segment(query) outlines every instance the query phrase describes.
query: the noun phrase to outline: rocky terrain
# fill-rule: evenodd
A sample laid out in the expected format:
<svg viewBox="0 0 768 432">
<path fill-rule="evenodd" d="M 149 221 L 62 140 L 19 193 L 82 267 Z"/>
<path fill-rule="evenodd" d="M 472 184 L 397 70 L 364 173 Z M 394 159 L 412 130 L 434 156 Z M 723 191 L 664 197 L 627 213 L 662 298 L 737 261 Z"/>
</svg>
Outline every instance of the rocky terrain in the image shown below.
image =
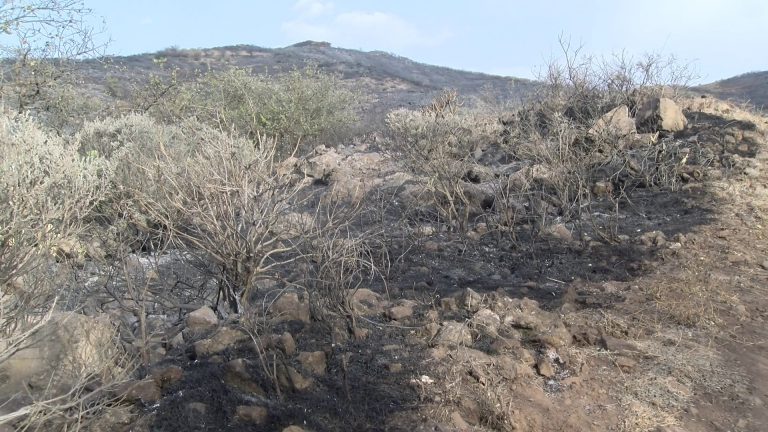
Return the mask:
<svg viewBox="0 0 768 432">
<path fill-rule="evenodd" d="M 290 180 L 301 200 L 263 234 L 288 251 L 295 240 L 292 229 L 312 233 L 323 212 L 353 215 L 325 243 L 306 241 L 314 251 L 307 260 L 289 259 L 276 271 L 248 281 L 245 291 L 227 307 L 222 273 L 193 249 L 124 247 L 119 258 L 96 232 L 57 242 L 51 269 L 74 269 L 49 321 L 32 322 L 26 343 L 11 350 L 2 341 L 0 364 L 0 432 L 32 427 L 20 420 L 37 416 L 87 431 L 660 431 L 762 431 L 768 423 L 768 291 L 768 164 L 768 117 L 711 97 L 669 99 L 655 96 L 607 110 L 571 145 L 612 145 L 588 154 L 592 177 L 578 179 L 580 193 L 557 195 L 564 175 L 540 160 L 513 158 L 502 150 L 508 144 L 517 152 L 515 115 L 493 119 L 486 125 L 495 141 L 485 140 L 449 163 L 470 165 L 455 182 L 462 211 L 446 206 L 433 179 L 418 168 L 442 156 L 433 148 L 424 163 L 407 159 L 407 147 L 392 147 L 397 138 L 373 134 L 291 155 L 275 163 L 275 174 Z M 450 86 L 474 94 L 491 85 L 496 94 L 509 99 L 510 80 L 423 66 L 382 53 L 356 53 L 311 43 L 275 50 L 245 47 L 218 50 L 227 63 L 251 67 L 292 67 L 305 57 L 370 85 L 391 97 L 382 110 L 413 104 L 418 111 L 400 113 L 428 120 L 426 128 L 451 116 L 450 97 L 421 108 L 430 93 Z M 165 67 L 204 63 L 213 54 L 169 51 Z M 149 56 L 115 59 L 128 81 L 132 68 L 154 68 Z M 33 281 L 15 276 L 1 292 L 23 295 Z M 353 250 L 336 263 L 343 271 L 322 273 L 326 259 L 338 250 Z M 369 277 L 358 277 L 359 263 L 376 267 Z M 370 234 L 371 243 L 355 244 L 356 233 Z M 126 133 L 107 140 L 141 139 Z M 355 57 L 354 68 L 339 56 Z M 575 195 L 576 205 L 562 202 Z"/>
</svg>

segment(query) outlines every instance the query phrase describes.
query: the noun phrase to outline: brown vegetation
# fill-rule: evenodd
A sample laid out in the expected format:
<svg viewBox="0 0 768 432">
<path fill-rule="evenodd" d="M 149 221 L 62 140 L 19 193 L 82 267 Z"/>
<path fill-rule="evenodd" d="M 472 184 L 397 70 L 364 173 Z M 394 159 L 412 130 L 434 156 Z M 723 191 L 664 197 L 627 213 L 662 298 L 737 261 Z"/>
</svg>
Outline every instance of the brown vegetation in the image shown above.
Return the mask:
<svg viewBox="0 0 768 432">
<path fill-rule="evenodd" d="M 445 90 L 423 107 L 389 111 L 384 130 L 355 134 L 362 98 L 337 76 L 309 66 L 276 76 L 255 75 L 242 68 L 212 71 L 188 81 L 161 76 L 113 107 L 59 98 L 61 119 L 36 108 L 29 114 L 0 114 L 0 423 L 23 430 L 296 430 L 298 423 L 313 430 L 666 430 L 710 415 L 696 410 L 709 394 L 753 404 L 734 407 L 752 416 L 745 423 L 724 414 L 740 430 L 762 424 L 758 403 L 765 382 L 751 383 L 728 365 L 729 356 L 712 343 L 763 343 L 756 324 L 766 311 L 748 304 L 764 295 L 765 258 L 746 244 L 766 247 L 762 231 L 765 184 L 762 150 L 768 125 L 763 117 L 708 99 L 681 99 L 677 93 L 686 83 L 685 68 L 659 57 L 595 59 L 563 42 L 563 61 L 550 64 L 537 94 L 518 107 L 476 106 L 457 91 Z M 167 58 L 202 58 L 203 54 L 170 49 Z M 65 121 L 81 109 L 87 120 Z"/>
</svg>

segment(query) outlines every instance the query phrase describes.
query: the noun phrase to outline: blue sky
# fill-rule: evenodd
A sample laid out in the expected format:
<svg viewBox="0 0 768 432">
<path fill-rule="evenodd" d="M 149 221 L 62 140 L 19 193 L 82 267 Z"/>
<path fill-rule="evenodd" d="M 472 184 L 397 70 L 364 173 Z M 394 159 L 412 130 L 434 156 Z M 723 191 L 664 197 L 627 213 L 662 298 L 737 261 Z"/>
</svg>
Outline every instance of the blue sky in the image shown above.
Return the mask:
<svg viewBox="0 0 768 432">
<path fill-rule="evenodd" d="M 344 48 L 388 51 L 422 62 L 466 70 L 530 78 L 536 75 L 538 68 L 558 53 L 558 35 L 563 34 L 590 53 L 602 55 L 623 51 L 630 55 L 656 52 L 675 55 L 684 61 L 693 63 L 703 83 L 751 71 L 768 70 L 768 0 L 602 0 L 586 1 L 550 0 L 506 1 L 502 0 L 440 1 L 399 0 L 379 1 L 316 0 L 262 1 L 230 0 L 209 1 L 133 0 L 85 0 L 85 4 L 106 21 L 107 32 L 113 40 L 107 51 L 111 54 L 132 54 L 157 51 L 168 47 L 199 48 L 239 44 L 279 47 L 306 40 L 323 40 Z"/>
</svg>

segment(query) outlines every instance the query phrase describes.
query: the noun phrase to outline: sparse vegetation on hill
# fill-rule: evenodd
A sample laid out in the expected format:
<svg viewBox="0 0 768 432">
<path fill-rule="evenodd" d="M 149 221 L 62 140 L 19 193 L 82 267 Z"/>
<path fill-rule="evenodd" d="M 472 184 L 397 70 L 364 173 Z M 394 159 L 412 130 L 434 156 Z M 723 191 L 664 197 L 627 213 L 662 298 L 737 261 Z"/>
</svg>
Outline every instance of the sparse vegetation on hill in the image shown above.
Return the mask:
<svg viewBox="0 0 768 432">
<path fill-rule="evenodd" d="M 763 110 L 768 106 L 768 72 L 764 71 L 762 72 L 752 72 L 700 86 L 696 87 L 696 90 L 705 93 L 711 94 L 720 99 L 729 100 L 746 103 Z"/>
</svg>

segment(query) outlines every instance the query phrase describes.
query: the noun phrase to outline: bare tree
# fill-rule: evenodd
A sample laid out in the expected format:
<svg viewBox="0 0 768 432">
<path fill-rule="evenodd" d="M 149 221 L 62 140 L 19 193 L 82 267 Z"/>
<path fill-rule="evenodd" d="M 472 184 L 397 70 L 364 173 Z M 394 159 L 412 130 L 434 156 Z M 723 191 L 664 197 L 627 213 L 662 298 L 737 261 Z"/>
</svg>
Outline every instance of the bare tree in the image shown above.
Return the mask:
<svg viewBox="0 0 768 432">
<path fill-rule="evenodd" d="M 83 0 L 4 0 L 0 5 L 0 30 L 6 35 L 0 38 L 0 49 L 7 60 L 2 63 L 2 95 L 5 102 L 15 107 L 21 112 L 33 108 L 35 104 L 46 96 L 46 91 L 55 83 L 70 75 L 69 63 L 73 60 L 98 56 L 106 45 L 98 36 L 103 32 L 101 27 L 93 24 L 94 20 L 92 9 L 85 7 Z"/>
</svg>

